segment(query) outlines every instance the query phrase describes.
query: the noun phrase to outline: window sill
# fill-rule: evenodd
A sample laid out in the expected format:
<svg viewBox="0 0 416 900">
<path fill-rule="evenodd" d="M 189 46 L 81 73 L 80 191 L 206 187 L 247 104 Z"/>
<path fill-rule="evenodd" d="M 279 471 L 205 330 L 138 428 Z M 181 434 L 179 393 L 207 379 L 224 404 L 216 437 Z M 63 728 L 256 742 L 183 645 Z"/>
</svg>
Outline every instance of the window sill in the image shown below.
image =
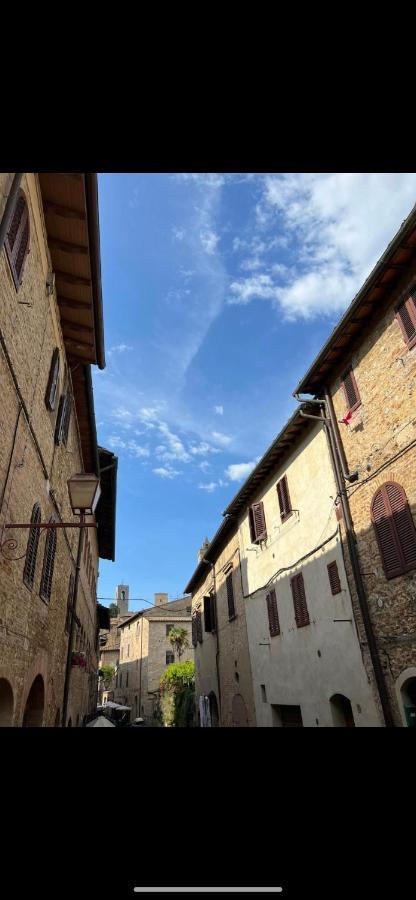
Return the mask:
<svg viewBox="0 0 416 900">
<path fill-rule="evenodd" d="M 281 515 L 281 522 L 282 524 L 286 522 L 287 520 L 291 518 L 293 514 L 293 510 L 291 510 L 291 511 L 283 515 Z"/>
<path fill-rule="evenodd" d="M 229 615 L 228 620 L 230 622 L 234 621 L 237 617 L 237 614 L 234 614 L 234 615 L 230 617 Z"/>
<path fill-rule="evenodd" d="M 409 350 L 413 349 L 416 345 L 416 335 L 408 341 L 406 345 L 408 350 Z"/>
<path fill-rule="evenodd" d="M 301 622 L 302 623 L 296 622 L 297 629 L 298 628 L 300 628 L 305 627 L 310 625 L 310 621 L 308 620 L 309 621 Z"/>
</svg>

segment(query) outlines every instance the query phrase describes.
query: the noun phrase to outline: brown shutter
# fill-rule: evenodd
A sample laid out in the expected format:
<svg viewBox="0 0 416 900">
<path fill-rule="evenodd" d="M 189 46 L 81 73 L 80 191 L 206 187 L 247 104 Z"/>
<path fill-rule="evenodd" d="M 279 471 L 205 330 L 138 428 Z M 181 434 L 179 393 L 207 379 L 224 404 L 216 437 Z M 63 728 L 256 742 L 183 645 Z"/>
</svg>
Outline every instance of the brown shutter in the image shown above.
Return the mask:
<svg viewBox="0 0 416 900">
<path fill-rule="evenodd" d="M 235 606 L 233 584 L 233 576 L 232 571 L 226 578 L 227 599 L 228 605 L 228 616 L 229 620 L 235 619 Z"/>
<path fill-rule="evenodd" d="M 303 627 L 309 624 L 309 617 L 304 586 L 303 574 L 299 573 L 291 579 L 291 586 L 294 605 L 295 617 L 297 627 Z"/>
<path fill-rule="evenodd" d="M 6 239 L 5 243 L 6 251 L 16 289 L 20 287 L 25 258 L 29 248 L 29 219 L 27 203 L 22 191 L 18 199 Z"/>
<path fill-rule="evenodd" d="M 389 579 L 405 573 L 416 568 L 416 530 L 405 492 L 401 486 L 393 482 L 387 482 L 377 491 L 372 501 L 371 514 L 376 533 L 385 575 Z"/>
<path fill-rule="evenodd" d="M 287 476 L 285 475 L 277 484 L 277 491 L 282 522 L 286 520 L 290 515 L 292 511 L 291 502 L 288 487 Z"/>
<path fill-rule="evenodd" d="M 210 594 L 203 597 L 204 607 L 204 626 L 205 632 L 211 632 L 212 630 L 211 597 Z"/>
<path fill-rule="evenodd" d="M 251 506 L 249 508 L 249 518 L 250 536 L 251 542 L 254 543 L 256 539 L 255 529 L 254 524 L 253 510 Z"/>
<path fill-rule="evenodd" d="M 197 632 L 197 621 L 196 614 L 192 614 L 192 643 L 195 648 L 196 646 L 198 641 Z"/>
<path fill-rule="evenodd" d="M 338 570 L 337 564 L 336 560 L 327 565 L 328 574 L 331 590 L 332 595 L 335 595 L 341 592 L 341 587 Z"/>
<path fill-rule="evenodd" d="M 269 628 L 270 636 L 275 636 L 280 634 L 280 627 L 279 623 L 277 603 L 276 594 L 273 588 L 268 595 L 267 593 L 266 600 L 269 623 Z"/>
<path fill-rule="evenodd" d="M 71 410 L 71 400 L 69 394 L 68 393 L 61 395 L 58 411 L 55 432 L 55 443 L 58 445 L 62 443 L 66 445 L 68 437 L 68 433 Z"/>
<path fill-rule="evenodd" d="M 59 349 L 57 347 L 53 353 L 47 388 L 45 396 L 45 402 L 48 409 L 52 411 L 55 409 L 60 363 Z"/>
<path fill-rule="evenodd" d="M 40 591 L 40 595 L 43 600 L 49 602 L 51 594 L 55 558 L 57 538 L 57 534 L 56 529 L 48 529 L 45 545 L 43 567 Z M 52 518 L 50 522 L 54 521 Z"/>
<path fill-rule="evenodd" d="M 63 442 L 66 446 L 68 438 L 69 428 L 71 412 L 72 403 L 71 402 L 71 398 L 69 394 L 66 394 L 65 410 L 63 414 L 62 437 Z"/>
<path fill-rule="evenodd" d="M 196 614 L 196 619 L 197 641 L 200 643 L 204 642 L 203 641 L 202 628 L 202 619 L 201 612 L 198 610 Z"/>
<path fill-rule="evenodd" d="M 350 368 L 342 377 L 342 384 L 346 400 L 348 410 L 354 411 L 361 403 L 357 385 L 352 368 Z"/>
<path fill-rule="evenodd" d="M 252 511 L 254 527 L 254 531 L 255 537 L 254 542 L 258 542 L 267 538 L 266 524 L 265 519 L 264 511 L 263 502 L 259 502 L 252 505 Z"/>
<path fill-rule="evenodd" d="M 23 576 L 24 584 L 31 590 L 33 586 L 38 546 L 40 534 L 40 528 L 32 528 L 29 532 Z M 40 506 L 37 502 L 33 507 L 31 517 L 31 523 L 41 523 L 41 511 Z"/>
<path fill-rule="evenodd" d="M 404 300 L 397 309 L 396 315 L 402 331 L 404 339 L 407 345 L 413 346 L 413 344 L 416 340 L 416 299 L 415 301 L 416 290 L 411 293 L 409 297 Z"/>
</svg>

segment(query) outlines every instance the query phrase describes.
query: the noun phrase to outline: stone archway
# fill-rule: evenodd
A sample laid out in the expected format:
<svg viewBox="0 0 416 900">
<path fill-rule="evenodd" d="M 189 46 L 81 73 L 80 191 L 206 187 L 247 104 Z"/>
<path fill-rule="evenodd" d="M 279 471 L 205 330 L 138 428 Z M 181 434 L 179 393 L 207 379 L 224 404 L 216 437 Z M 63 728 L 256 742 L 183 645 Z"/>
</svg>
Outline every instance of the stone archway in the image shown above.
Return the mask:
<svg viewBox="0 0 416 900">
<path fill-rule="evenodd" d="M 240 693 L 235 695 L 234 696 L 232 702 L 232 723 L 233 727 L 248 727 L 248 715 L 246 705 L 243 697 Z"/>
<path fill-rule="evenodd" d="M 335 694 L 330 699 L 333 722 L 335 727 L 355 727 L 355 723 L 350 699 L 341 694 Z"/>
<path fill-rule="evenodd" d="M 209 702 L 211 722 L 211 727 L 219 727 L 219 715 L 218 704 L 216 696 L 214 692 L 215 691 L 211 691 L 209 695 Z"/>
<path fill-rule="evenodd" d="M 4 678 L 0 678 L 0 727 L 12 726 L 13 714 L 13 708 L 14 704 L 13 697 L 13 690 L 8 680 Z"/>
<path fill-rule="evenodd" d="M 44 682 L 42 677 L 39 673 L 36 677 L 33 682 L 27 698 L 23 719 L 22 727 L 41 727 L 43 723 L 43 719 L 45 696 Z"/>
</svg>

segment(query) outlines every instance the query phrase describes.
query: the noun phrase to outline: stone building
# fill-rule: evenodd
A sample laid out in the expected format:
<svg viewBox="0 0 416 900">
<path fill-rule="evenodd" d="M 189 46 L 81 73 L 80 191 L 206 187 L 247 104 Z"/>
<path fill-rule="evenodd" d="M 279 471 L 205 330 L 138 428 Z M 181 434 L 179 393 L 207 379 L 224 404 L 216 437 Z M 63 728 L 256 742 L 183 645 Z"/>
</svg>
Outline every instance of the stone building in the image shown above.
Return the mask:
<svg viewBox="0 0 416 900">
<path fill-rule="evenodd" d="M 256 722 L 247 634 L 245 607 L 242 586 L 240 553 L 237 528 L 232 518 L 224 520 L 211 542 L 205 541 L 198 555 L 198 565 L 184 592 L 192 594 L 192 633 L 195 652 L 196 701 L 198 706 L 199 724 L 203 726 L 255 726 Z"/>
<path fill-rule="evenodd" d="M 101 629 L 99 638 L 100 644 L 99 668 L 100 670 L 105 666 L 110 666 L 116 671 L 119 664 L 120 652 L 120 627 L 124 622 L 130 618 L 132 614 L 128 611 L 129 599 L 129 585 L 118 585 L 116 589 L 115 600 L 117 608 L 120 614 L 116 616 L 110 616 L 108 629 Z M 110 679 L 103 677 L 99 677 L 98 688 L 98 701 L 100 705 L 107 700 L 114 700 L 115 678 Z M 110 609 L 115 607 L 111 604 Z"/>
<path fill-rule="evenodd" d="M 191 600 L 187 597 L 168 602 L 168 594 L 160 593 L 155 595 L 155 605 L 136 613 L 120 624 L 120 658 L 116 676 L 114 695 L 114 701 L 131 707 L 131 718 L 142 716 L 148 724 L 155 724 L 154 715 L 158 701 L 160 679 L 167 665 L 175 661 L 169 638 L 169 632 L 172 627 L 177 625 L 187 630 L 189 646 L 181 657 L 181 661 L 193 659 L 194 655 L 191 639 Z"/>
<path fill-rule="evenodd" d="M 306 394 L 320 401 L 326 417 L 343 517 L 341 523 L 346 561 L 356 618 L 367 669 L 376 687 L 376 695 L 386 726 L 416 725 L 416 327 L 416 211 L 414 207 L 354 299 L 307 373 L 296 388 L 295 397 Z"/>
<path fill-rule="evenodd" d="M 97 187 L 95 174 L 27 173 L 22 175 L 0 174 L 0 377 L 2 388 L 0 416 L 0 721 L 1 725 L 30 726 L 78 725 L 96 706 L 99 626 L 106 614 L 95 600 L 99 557 L 114 560 L 115 491 L 117 458 L 97 444 L 91 374 L 91 365 L 105 366 L 101 290 Z M 74 528 L 5 530 L 10 523 L 74 522 L 67 490 L 67 479 L 76 472 L 92 472 L 101 477 L 102 494 L 95 514 L 98 530 L 89 527 L 82 554 L 78 592 L 74 598 L 74 577 L 80 531 Z M 71 632 L 76 655 L 72 660 L 67 650 Z M 69 684 L 67 712 L 63 722 L 64 694 Z"/>
<path fill-rule="evenodd" d="M 336 488 L 325 434 L 321 423 L 309 419 L 315 407 L 305 405 L 294 413 L 253 470 L 225 511 L 238 535 L 239 559 L 248 638 L 257 727 L 377 726 L 381 723 L 363 661 L 351 604 L 351 598 L 344 566 L 336 503 Z"/>
</svg>

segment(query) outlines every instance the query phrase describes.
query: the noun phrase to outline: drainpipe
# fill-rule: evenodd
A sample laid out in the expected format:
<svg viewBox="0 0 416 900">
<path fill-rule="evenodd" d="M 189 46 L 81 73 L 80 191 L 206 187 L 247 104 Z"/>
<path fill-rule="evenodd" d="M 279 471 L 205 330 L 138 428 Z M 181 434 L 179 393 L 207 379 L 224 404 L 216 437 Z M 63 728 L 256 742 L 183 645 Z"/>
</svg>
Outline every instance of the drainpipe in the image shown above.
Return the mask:
<svg viewBox="0 0 416 900">
<path fill-rule="evenodd" d="M 76 564 L 74 588 L 71 616 L 70 633 L 68 643 L 68 648 L 64 687 L 63 707 L 62 716 L 62 727 L 66 727 L 66 722 L 68 702 L 71 670 L 71 662 L 73 639 L 75 628 L 75 618 L 79 581 L 83 543 L 84 533 L 85 529 L 80 527 Z M 85 514 L 81 514 L 80 519 L 81 526 L 85 523 Z"/>
<path fill-rule="evenodd" d="M 210 566 L 212 571 L 214 587 L 215 618 L 216 630 L 216 665 L 217 681 L 218 691 L 219 711 L 220 725 L 222 721 L 222 711 L 221 688 L 219 668 L 219 656 L 220 652 L 219 641 L 219 628 L 217 610 L 217 595 L 216 588 L 215 565 L 208 560 L 202 558 L 202 562 Z"/>
<path fill-rule="evenodd" d="M 371 620 L 369 613 L 366 592 L 360 568 L 360 564 L 349 503 L 343 480 L 344 468 L 341 462 L 342 458 L 346 464 L 345 456 L 341 443 L 331 397 L 327 387 L 325 387 L 325 403 L 330 418 L 325 420 L 325 429 L 327 436 L 336 479 L 337 487 L 340 497 L 344 518 L 349 554 L 352 566 L 355 585 L 371 659 L 386 727 L 394 727 L 394 723 L 386 684 Z M 340 445 L 342 449 L 341 461 L 339 454 Z"/>
</svg>

